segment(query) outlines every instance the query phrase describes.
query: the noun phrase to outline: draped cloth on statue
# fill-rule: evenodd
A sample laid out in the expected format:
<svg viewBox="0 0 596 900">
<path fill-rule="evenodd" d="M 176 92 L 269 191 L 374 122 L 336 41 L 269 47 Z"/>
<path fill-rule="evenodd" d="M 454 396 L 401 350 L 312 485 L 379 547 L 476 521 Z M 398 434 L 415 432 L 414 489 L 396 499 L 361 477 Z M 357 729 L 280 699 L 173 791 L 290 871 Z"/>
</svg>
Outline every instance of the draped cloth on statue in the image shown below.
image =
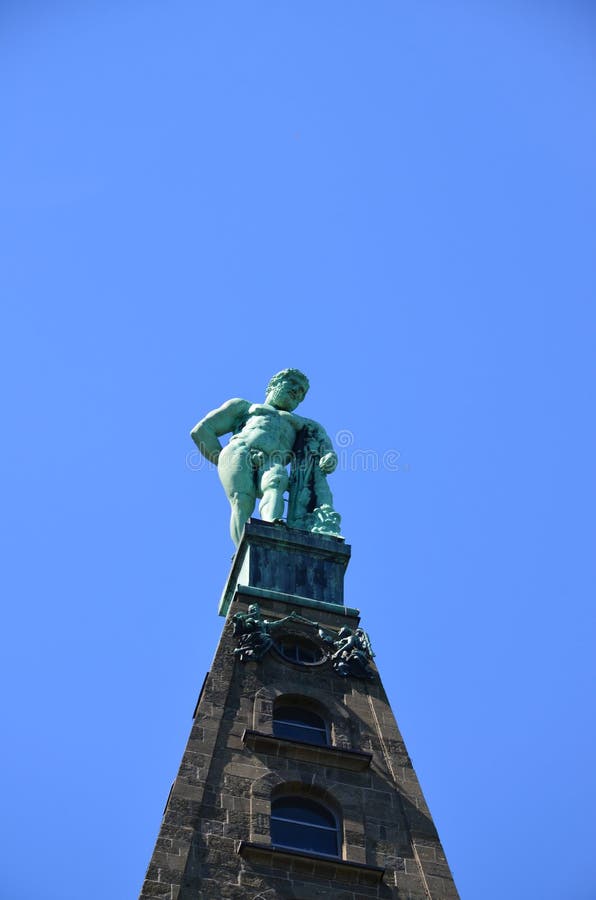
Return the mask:
<svg viewBox="0 0 596 900">
<path fill-rule="evenodd" d="M 319 465 L 319 461 L 329 450 L 329 440 L 323 429 L 315 421 L 304 419 L 304 425 L 298 433 L 293 449 L 290 473 L 287 521 L 288 526 L 317 533 L 339 536 L 341 517 L 333 507 L 333 497 L 325 475 Z"/>
</svg>

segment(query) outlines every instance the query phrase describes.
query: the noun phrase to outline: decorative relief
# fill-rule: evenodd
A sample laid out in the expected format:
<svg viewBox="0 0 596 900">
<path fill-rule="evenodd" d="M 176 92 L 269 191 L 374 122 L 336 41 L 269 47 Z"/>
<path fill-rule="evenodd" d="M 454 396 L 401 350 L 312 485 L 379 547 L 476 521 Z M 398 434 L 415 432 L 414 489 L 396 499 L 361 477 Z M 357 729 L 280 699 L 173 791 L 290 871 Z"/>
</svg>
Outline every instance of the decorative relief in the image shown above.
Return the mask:
<svg viewBox="0 0 596 900">
<path fill-rule="evenodd" d="M 277 620 L 268 620 L 262 616 L 259 604 L 250 604 L 246 613 L 237 613 L 232 617 L 233 633 L 239 639 L 233 654 L 243 663 L 253 660 L 258 662 L 273 649 L 285 660 L 300 665 L 313 666 L 328 662 L 339 677 L 352 677 L 372 680 L 376 675 L 370 664 L 375 656 L 368 635 L 363 629 L 343 627 L 337 632 L 331 631 L 293 611 L 289 615 Z"/>
<path fill-rule="evenodd" d="M 374 656 L 368 634 L 362 629 L 358 628 L 354 630 L 344 627 L 339 632 L 336 639 L 333 643 L 336 649 L 331 658 L 335 671 L 341 676 L 346 677 L 350 676 L 360 678 L 365 678 L 370 680 L 374 678 L 374 672 L 369 664 Z"/>
</svg>

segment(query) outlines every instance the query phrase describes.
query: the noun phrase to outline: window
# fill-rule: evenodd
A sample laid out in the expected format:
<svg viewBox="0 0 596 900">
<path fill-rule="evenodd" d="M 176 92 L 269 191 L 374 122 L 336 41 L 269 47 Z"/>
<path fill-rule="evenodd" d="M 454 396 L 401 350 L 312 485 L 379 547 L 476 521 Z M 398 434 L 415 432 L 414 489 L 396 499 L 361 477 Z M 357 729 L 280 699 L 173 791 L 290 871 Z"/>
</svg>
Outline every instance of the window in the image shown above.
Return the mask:
<svg viewBox="0 0 596 900">
<path fill-rule="evenodd" d="M 290 636 L 282 639 L 279 643 L 279 651 L 284 658 L 292 662 L 301 664 L 310 665 L 318 663 L 323 659 L 323 654 L 319 647 L 314 643 L 301 637 Z"/>
<path fill-rule="evenodd" d="M 322 805 L 310 799 L 297 796 L 285 796 L 277 799 L 272 803 L 271 822 L 271 839 L 274 846 L 317 853 L 335 857 L 339 857 L 338 825 L 334 815 Z"/>
<path fill-rule="evenodd" d="M 296 705 L 281 705 L 275 707 L 273 717 L 273 733 L 275 737 L 287 738 L 312 744 L 327 746 L 329 745 L 328 731 L 324 720 L 314 712 Z"/>
</svg>

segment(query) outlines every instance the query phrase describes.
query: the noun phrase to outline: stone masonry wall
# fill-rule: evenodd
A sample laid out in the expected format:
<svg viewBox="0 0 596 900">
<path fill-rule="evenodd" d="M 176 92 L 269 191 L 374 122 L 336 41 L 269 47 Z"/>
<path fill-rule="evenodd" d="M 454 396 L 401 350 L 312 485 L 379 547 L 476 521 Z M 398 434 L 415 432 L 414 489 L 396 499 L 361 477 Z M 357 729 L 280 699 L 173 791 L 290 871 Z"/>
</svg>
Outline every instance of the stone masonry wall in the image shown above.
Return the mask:
<svg viewBox="0 0 596 900">
<path fill-rule="evenodd" d="M 458 895 L 429 812 L 380 680 L 369 681 L 339 677 L 329 665 L 306 667 L 286 661 L 272 650 L 259 662 L 240 663 L 233 653 L 237 640 L 232 633 L 231 615 L 245 611 L 254 598 L 244 597 L 240 588 L 231 606 L 214 662 L 206 681 L 177 778 L 174 784 L 140 897 L 144 900 L 349 900 L 375 897 L 390 900 L 456 900 Z M 271 796 L 287 788 L 319 800 L 336 813 L 341 823 L 342 861 L 324 860 L 312 855 L 287 853 L 270 847 Z M 330 726 L 332 751 L 326 752 L 272 739 L 273 705 L 278 696 L 304 697 L 323 711 Z M 359 624 L 356 618 L 265 598 L 261 603 L 262 614 L 271 619 L 284 617 L 292 609 L 332 630 Z"/>
</svg>

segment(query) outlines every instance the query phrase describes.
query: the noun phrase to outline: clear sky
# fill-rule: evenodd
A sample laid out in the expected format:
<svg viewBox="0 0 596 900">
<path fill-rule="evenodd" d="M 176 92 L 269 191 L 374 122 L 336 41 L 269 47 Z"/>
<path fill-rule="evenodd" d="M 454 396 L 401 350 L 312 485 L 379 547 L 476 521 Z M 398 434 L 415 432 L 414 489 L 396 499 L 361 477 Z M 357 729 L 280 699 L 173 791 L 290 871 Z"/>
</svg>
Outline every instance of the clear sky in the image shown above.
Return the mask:
<svg viewBox="0 0 596 900">
<path fill-rule="evenodd" d="M 593 900 L 596 896 L 594 722 L 594 295 L 596 268 L 596 11 L 581 0 L 325 0 L 167 0 L 3 0 L 0 16 L 0 176 L 4 437 L 2 441 L 4 586 L 1 900 L 128 900 L 137 896 L 189 730 L 194 703 L 223 627 L 215 610 L 231 557 L 227 503 L 214 471 L 195 467 L 188 431 L 206 411 L 235 395 L 258 401 L 271 374 L 288 365 L 304 369 L 313 386 L 301 409 L 343 442 L 343 463 L 330 480 L 354 556 L 346 578 L 346 601 L 360 608 L 383 678 L 464 900 Z"/>
</svg>

